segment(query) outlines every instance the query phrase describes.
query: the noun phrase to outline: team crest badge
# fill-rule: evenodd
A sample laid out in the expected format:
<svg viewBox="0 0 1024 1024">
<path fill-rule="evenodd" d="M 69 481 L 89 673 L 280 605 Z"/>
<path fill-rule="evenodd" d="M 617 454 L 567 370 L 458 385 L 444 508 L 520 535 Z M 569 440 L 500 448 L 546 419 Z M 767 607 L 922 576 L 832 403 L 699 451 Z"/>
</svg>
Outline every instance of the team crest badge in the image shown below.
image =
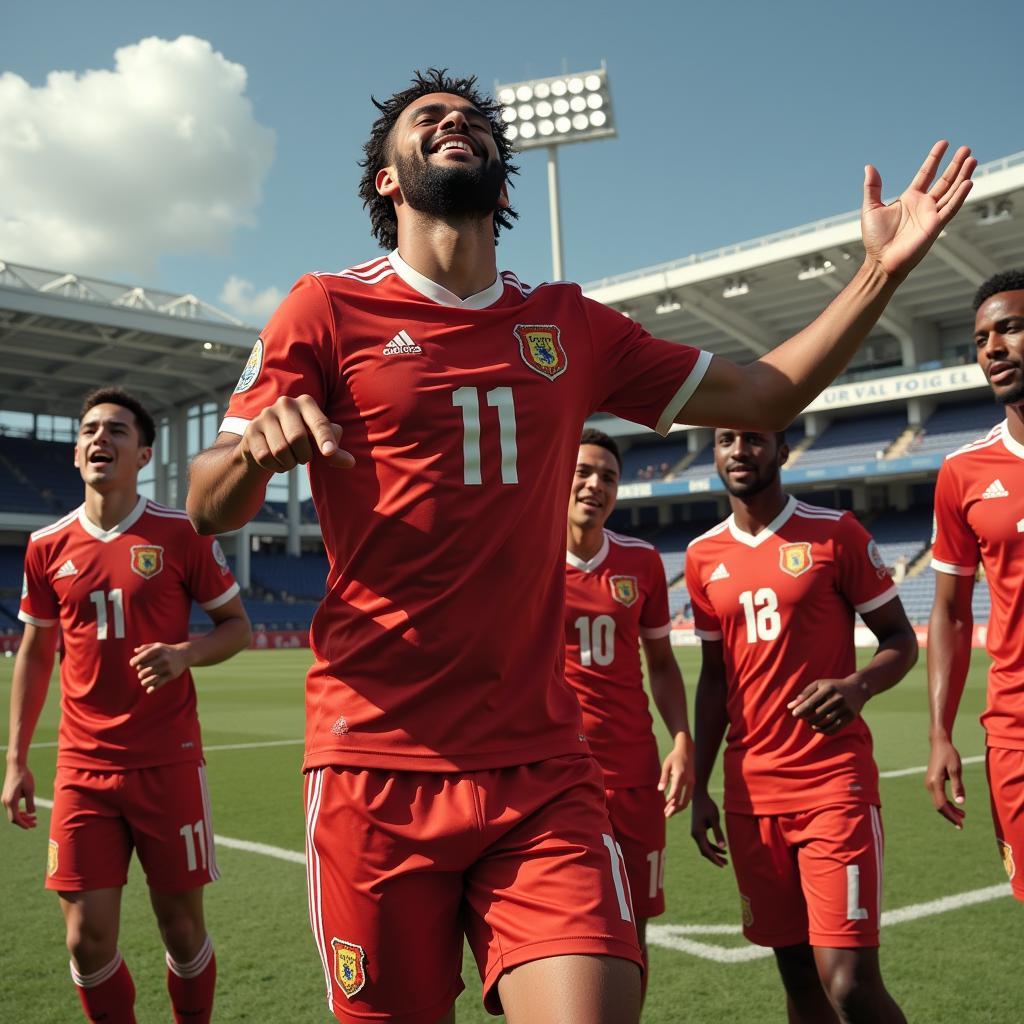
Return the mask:
<svg viewBox="0 0 1024 1024">
<path fill-rule="evenodd" d="M 263 358 L 263 340 L 259 337 L 253 347 L 234 390 L 235 395 L 249 390 L 256 381 L 261 371 Z"/>
<path fill-rule="evenodd" d="M 224 575 L 228 573 L 230 568 L 227 558 L 217 539 L 213 539 L 211 549 L 213 557 L 220 570 L 221 574 Z"/>
<path fill-rule="evenodd" d="M 333 937 L 331 943 L 334 954 L 334 973 L 336 981 L 346 996 L 351 1000 L 364 986 L 366 981 L 365 969 L 365 954 L 363 948 L 356 944 Z"/>
<path fill-rule="evenodd" d="M 872 565 L 876 570 L 877 575 L 880 580 L 892 575 L 889 568 L 886 564 L 880 550 L 873 539 L 869 541 L 867 548 L 867 556 Z"/>
<path fill-rule="evenodd" d="M 163 569 L 163 547 L 154 545 L 132 545 L 131 550 L 131 568 L 133 572 L 147 579 L 151 578 L 158 574 Z"/>
<path fill-rule="evenodd" d="M 637 577 L 629 576 L 611 576 L 610 583 L 613 598 L 619 603 L 627 607 L 633 605 L 639 597 Z"/>
<path fill-rule="evenodd" d="M 47 875 L 52 878 L 56 873 L 58 869 L 58 843 L 51 838 L 48 843 L 47 858 Z"/>
<path fill-rule="evenodd" d="M 519 345 L 521 356 L 526 365 L 536 372 L 552 380 L 564 373 L 567 367 L 567 356 L 560 340 L 560 329 L 555 325 L 529 325 L 519 324 L 514 329 Z"/>
<path fill-rule="evenodd" d="M 798 577 L 809 569 L 813 563 L 811 552 L 811 544 L 807 542 L 792 543 L 780 545 L 780 567 L 782 571 L 793 577 Z"/>
<path fill-rule="evenodd" d="M 754 920 L 750 899 L 744 895 L 740 893 L 740 899 L 741 919 L 743 927 L 748 929 L 753 926 Z"/>
<path fill-rule="evenodd" d="M 998 838 L 997 843 L 1008 878 L 1012 881 L 1015 875 L 1015 863 L 1011 846 Z"/>
</svg>

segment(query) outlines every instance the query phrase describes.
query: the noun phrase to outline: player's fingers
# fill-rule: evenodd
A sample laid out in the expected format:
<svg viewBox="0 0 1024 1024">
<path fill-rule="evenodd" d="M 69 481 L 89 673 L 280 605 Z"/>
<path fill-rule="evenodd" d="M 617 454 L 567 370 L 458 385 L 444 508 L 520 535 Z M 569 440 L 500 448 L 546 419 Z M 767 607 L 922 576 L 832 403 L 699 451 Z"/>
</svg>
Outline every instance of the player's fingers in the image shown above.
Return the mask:
<svg viewBox="0 0 1024 1024">
<path fill-rule="evenodd" d="M 935 182 L 929 190 L 930 195 L 937 201 L 963 179 L 963 171 L 970 155 L 970 149 L 966 146 L 962 146 L 957 149 L 942 175 Z"/>
<path fill-rule="evenodd" d="M 271 459 L 278 468 L 276 472 L 286 472 L 293 468 L 298 462 L 285 434 L 283 427 L 279 419 L 268 417 L 263 425 L 263 434 L 269 450 Z"/>
<path fill-rule="evenodd" d="M 943 139 L 934 144 L 921 166 L 909 185 L 909 189 L 924 191 L 928 189 L 940 164 L 942 158 L 948 147 L 948 142 Z"/>
<path fill-rule="evenodd" d="M 325 456 L 330 456 L 336 451 L 341 429 L 338 425 L 332 425 L 326 415 L 313 398 L 308 395 L 300 395 L 296 401 L 300 413 L 308 431 L 321 454 Z M 332 427 L 337 427 L 337 432 Z"/>
<path fill-rule="evenodd" d="M 947 802 L 936 810 L 947 820 L 951 822 L 958 830 L 962 830 L 963 826 L 963 820 L 965 816 L 965 812 Z"/>
<path fill-rule="evenodd" d="M 957 804 L 963 804 L 966 795 L 961 773 L 961 768 L 959 764 L 956 767 L 949 770 L 949 775 L 953 797 Z"/>
<path fill-rule="evenodd" d="M 941 223 L 945 224 L 959 211 L 971 190 L 973 186 L 973 181 L 967 180 L 958 185 L 938 209 L 938 216 Z"/>
<path fill-rule="evenodd" d="M 285 458 L 294 459 L 295 464 L 307 465 L 312 459 L 315 444 L 303 416 L 301 407 L 296 403 L 282 406 L 278 411 L 277 420 L 284 441 L 288 448 Z M 283 461 L 280 455 L 278 461 Z"/>
<path fill-rule="evenodd" d="M 869 163 L 864 169 L 864 184 L 863 209 L 869 210 L 882 205 L 881 199 L 882 185 L 881 178 L 878 171 Z"/>
<path fill-rule="evenodd" d="M 263 419 L 252 421 L 246 429 L 241 442 L 241 448 L 243 455 L 248 462 L 268 472 L 273 473 L 284 472 L 285 468 L 280 465 L 273 453 L 269 442 L 264 431 Z"/>
</svg>

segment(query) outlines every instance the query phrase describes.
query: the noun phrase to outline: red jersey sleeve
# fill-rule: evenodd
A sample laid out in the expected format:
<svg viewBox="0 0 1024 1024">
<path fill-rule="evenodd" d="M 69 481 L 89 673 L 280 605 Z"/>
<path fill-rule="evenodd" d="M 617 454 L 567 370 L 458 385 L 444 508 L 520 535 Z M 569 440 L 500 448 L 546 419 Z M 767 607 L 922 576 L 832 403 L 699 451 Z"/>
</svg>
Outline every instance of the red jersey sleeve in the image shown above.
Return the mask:
<svg viewBox="0 0 1024 1024">
<path fill-rule="evenodd" d="M 281 396 L 296 397 L 309 394 L 322 409 L 336 383 L 340 360 L 335 356 L 333 308 L 320 281 L 314 275 L 306 275 L 298 281 L 277 309 L 254 346 L 233 393 L 221 430 L 241 434 L 250 420 Z"/>
<path fill-rule="evenodd" d="M 698 561 L 689 551 L 686 558 L 685 577 L 693 611 L 695 633 L 701 640 L 719 641 L 723 639 L 722 624 L 715 611 L 700 580 Z"/>
<path fill-rule="evenodd" d="M 858 614 L 866 614 L 898 597 L 898 591 L 891 578 L 889 570 L 873 538 L 852 513 L 848 513 L 839 520 L 835 544 L 836 567 L 839 590 Z"/>
<path fill-rule="evenodd" d="M 23 622 L 42 627 L 55 626 L 59 620 L 60 611 L 57 597 L 46 574 L 46 562 L 45 553 L 42 544 L 30 541 L 25 556 L 23 584 L 18 618 Z"/>
<path fill-rule="evenodd" d="M 187 570 L 187 586 L 193 600 L 207 611 L 220 607 L 239 593 L 239 587 L 231 572 L 229 564 L 217 539 L 194 534 L 189 543 Z"/>
<path fill-rule="evenodd" d="M 602 304 L 584 297 L 584 309 L 593 341 L 595 358 L 594 410 L 609 412 L 667 435 L 677 415 L 697 388 L 711 361 L 711 354 L 691 347 L 654 338 L 640 324 Z"/>
<path fill-rule="evenodd" d="M 966 519 L 957 479 L 947 459 L 940 468 L 936 482 L 934 502 L 934 522 L 932 544 L 932 567 L 938 571 L 954 575 L 973 575 L 980 561 L 980 550 L 977 538 Z"/>
<path fill-rule="evenodd" d="M 648 571 L 647 592 L 639 620 L 639 636 L 644 639 L 658 639 L 668 636 L 671 631 L 667 585 L 663 562 L 656 551 L 651 551 Z"/>
</svg>

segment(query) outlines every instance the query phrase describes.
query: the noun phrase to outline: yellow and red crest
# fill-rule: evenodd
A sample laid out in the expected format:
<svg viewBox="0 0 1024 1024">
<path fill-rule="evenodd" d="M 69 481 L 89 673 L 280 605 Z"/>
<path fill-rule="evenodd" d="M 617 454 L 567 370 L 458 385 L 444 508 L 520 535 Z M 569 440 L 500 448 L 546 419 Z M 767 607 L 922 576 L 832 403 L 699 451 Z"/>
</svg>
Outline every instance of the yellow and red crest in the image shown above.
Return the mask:
<svg viewBox="0 0 1024 1024">
<path fill-rule="evenodd" d="M 613 598 L 619 603 L 627 607 L 633 605 L 639 597 L 638 583 L 636 577 L 630 576 L 612 576 L 609 580 Z"/>
<path fill-rule="evenodd" d="M 782 571 L 796 578 L 811 568 L 813 562 L 811 552 L 811 544 L 807 541 L 780 545 L 780 567 Z"/>
<path fill-rule="evenodd" d="M 59 849 L 58 844 L 55 840 L 50 839 L 48 843 L 47 858 L 47 876 L 52 877 L 56 874 L 58 867 L 58 853 Z"/>
<path fill-rule="evenodd" d="M 753 926 L 754 920 L 751 903 L 748 897 L 740 893 L 741 922 L 744 928 L 749 928 Z"/>
<path fill-rule="evenodd" d="M 339 986 L 349 1000 L 362 989 L 366 982 L 365 967 L 365 953 L 362 947 L 357 944 L 336 938 L 332 938 L 331 943 L 334 954 L 334 975 Z"/>
<path fill-rule="evenodd" d="M 997 838 L 997 843 L 1008 878 L 1012 881 L 1015 875 L 1015 864 L 1012 846 Z"/>
<path fill-rule="evenodd" d="M 536 372 L 552 380 L 564 373 L 567 367 L 567 356 L 560 340 L 560 329 L 555 325 L 529 325 L 519 324 L 513 329 L 518 341 L 521 356 L 526 365 Z"/>
<path fill-rule="evenodd" d="M 131 568 L 133 572 L 147 579 L 151 578 L 161 572 L 163 567 L 163 547 L 155 545 L 132 545 L 131 550 Z"/>
</svg>

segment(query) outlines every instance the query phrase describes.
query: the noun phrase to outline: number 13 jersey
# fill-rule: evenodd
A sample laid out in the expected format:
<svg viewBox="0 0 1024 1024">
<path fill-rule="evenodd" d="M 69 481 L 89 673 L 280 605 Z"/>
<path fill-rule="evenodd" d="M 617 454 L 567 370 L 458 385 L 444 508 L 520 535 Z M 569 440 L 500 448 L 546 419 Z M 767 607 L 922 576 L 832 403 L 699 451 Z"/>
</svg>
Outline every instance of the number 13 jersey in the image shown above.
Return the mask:
<svg viewBox="0 0 1024 1024">
<path fill-rule="evenodd" d="M 270 320 L 240 378 L 221 430 L 242 434 L 250 420 L 281 396 L 309 395 L 345 431 L 340 444 L 356 458 L 353 470 L 336 469 L 314 456 L 309 478 L 329 561 L 327 592 L 311 627 L 315 661 L 307 682 L 306 769 L 335 764 L 414 770 L 472 770 L 522 764 L 584 749 L 578 703 L 562 677 L 565 508 L 583 421 L 601 408 L 665 431 L 697 386 L 711 357 L 682 345 L 655 340 L 630 319 L 584 297 L 575 285 L 557 284 L 530 289 L 506 272 L 484 291 L 463 300 L 414 271 L 396 252 L 343 272 L 303 276 Z"/>
</svg>

